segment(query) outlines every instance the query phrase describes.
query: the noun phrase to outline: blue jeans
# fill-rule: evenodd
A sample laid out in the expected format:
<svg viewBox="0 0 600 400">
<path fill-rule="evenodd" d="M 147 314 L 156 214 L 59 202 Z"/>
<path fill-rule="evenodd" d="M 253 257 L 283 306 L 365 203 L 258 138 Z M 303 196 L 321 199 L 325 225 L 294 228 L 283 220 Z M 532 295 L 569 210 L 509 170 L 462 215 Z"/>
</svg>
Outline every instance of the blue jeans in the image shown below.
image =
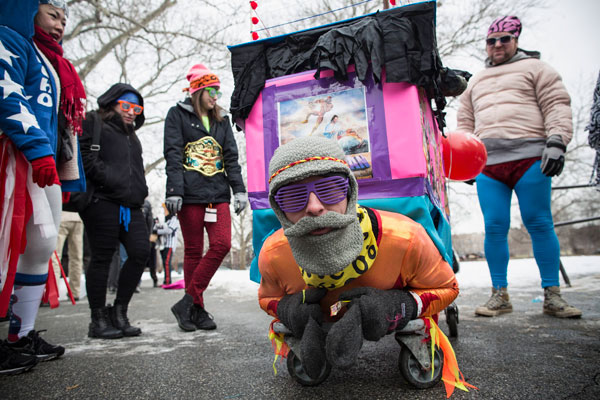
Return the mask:
<svg viewBox="0 0 600 400">
<path fill-rule="evenodd" d="M 540 272 L 542 287 L 559 286 L 560 247 L 555 231 L 551 211 L 551 178 L 542 174 L 540 168 L 540 161 L 536 161 L 527 171 L 516 184 L 514 190 L 518 198 L 519 207 L 524 225 L 531 237 L 534 256 Z M 479 202 L 484 216 L 485 232 L 484 250 L 490 271 L 493 287 L 498 288 L 508 286 L 507 277 L 507 270 L 509 258 L 509 252 L 507 236 L 510 226 L 510 207 L 512 190 L 505 184 L 480 173 L 476 180 Z"/>
</svg>

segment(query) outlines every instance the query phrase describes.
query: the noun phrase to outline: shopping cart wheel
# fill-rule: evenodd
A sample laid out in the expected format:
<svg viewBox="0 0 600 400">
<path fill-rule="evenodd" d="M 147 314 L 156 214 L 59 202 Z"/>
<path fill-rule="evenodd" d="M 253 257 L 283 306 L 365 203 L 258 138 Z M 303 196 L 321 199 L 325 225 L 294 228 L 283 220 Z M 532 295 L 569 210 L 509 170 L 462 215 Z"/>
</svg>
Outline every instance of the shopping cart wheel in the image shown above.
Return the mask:
<svg viewBox="0 0 600 400">
<path fill-rule="evenodd" d="M 327 379 L 331 371 L 331 365 L 327 362 L 318 378 L 314 379 L 307 375 L 305 371 L 302 363 L 300 359 L 296 356 L 294 352 L 290 350 L 287 356 L 287 368 L 289 373 L 291 377 L 299 383 L 304 386 L 316 386 L 320 384 Z"/>
<path fill-rule="evenodd" d="M 449 337 L 457 337 L 458 335 L 459 311 L 457 306 L 453 301 L 445 310 L 446 320 L 449 330 Z"/>
<path fill-rule="evenodd" d="M 399 368 L 402 375 L 409 384 L 419 389 L 425 389 L 433 387 L 439 383 L 442 377 L 443 359 L 443 354 L 440 349 L 436 349 L 434 354 L 433 377 L 431 364 L 424 368 L 419 362 L 408 347 L 403 346 L 400 352 L 399 363 Z"/>
</svg>

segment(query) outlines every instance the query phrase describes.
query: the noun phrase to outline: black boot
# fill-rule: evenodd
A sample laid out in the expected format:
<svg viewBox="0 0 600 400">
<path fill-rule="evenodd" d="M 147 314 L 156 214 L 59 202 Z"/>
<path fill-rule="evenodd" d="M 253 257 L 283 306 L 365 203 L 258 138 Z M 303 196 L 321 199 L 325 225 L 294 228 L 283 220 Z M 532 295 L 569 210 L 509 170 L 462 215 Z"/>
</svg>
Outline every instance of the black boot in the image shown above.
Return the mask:
<svg viewBox="0 0 600 400">
<path fill-rule="evenodd" d="M 195 325 L 197 329 L 207 330 L 211 330 L 216 329 L 216 324 L 213 320 L 213 317 L 202 307 L 200 305 L 194 304 L 192 314 L 192 320 Z"/>
<path fill-rule="evenodd" d="M 114 327 L 122 331 L 124 336 L 139 336 L 142 332 L 140 328 L 135 327 L 131 326 L 127 316 L 127 305 L 115 303 L 113 307 L 109 307 L 109 315 L 112 323 Z"/>
<path fill-rule="evenodd" d="M 123 337 L 123 334 L 121 330 L 117 329 L 113 326 L 109 317 L 107 307 L 103 307 L 101 308 L 96 308 L 91 310 L 91 319 L 92 321 L 89 325 L 89 329 L 88 336 L 92 338 L 114 339 Z"/>
<path fill-rule="evenodd" d="M 196 326 L 191 319 L 192 317 L 192 313 L 193 299 L 191 295 L 185 294 L 183 298 L 170 308 L 176 318 L 179 326 L 183 331 L 196 331 Z"/>
</svg>

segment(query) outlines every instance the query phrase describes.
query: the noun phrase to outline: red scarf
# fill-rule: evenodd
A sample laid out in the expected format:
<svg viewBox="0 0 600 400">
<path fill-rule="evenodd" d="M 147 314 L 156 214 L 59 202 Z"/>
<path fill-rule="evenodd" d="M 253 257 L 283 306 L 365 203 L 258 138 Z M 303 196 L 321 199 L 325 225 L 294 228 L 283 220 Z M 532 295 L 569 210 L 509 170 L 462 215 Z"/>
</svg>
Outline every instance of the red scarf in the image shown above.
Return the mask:
<svg viewBox="0 0 600 400">
<path fill-rule="evenodd" d="M 68 125 L 72 128 L 74 134 L 81 134 L 82 130 L 81 122 L 85 115 L 85 108 L 86 96 L 84 88 L 78 75 L 72 63 L 63 57 L 63 50 L 61 45 L 51 36 L 35 25 L 35 34 L 33 39 L 36 44 L 48 59 L 56 71 L 59 77 L 61 86 L 61 91 L 60 108 L 67 120 Z"/>
</svg>

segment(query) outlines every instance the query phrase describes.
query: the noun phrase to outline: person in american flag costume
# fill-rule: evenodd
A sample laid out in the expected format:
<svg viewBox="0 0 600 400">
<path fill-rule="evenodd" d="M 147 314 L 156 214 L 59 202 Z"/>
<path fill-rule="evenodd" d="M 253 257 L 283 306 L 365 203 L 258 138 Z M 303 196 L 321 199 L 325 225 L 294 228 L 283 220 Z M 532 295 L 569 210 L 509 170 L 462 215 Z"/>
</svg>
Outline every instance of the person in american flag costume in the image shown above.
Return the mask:
<svg viewBox="0 0 600 400">
<path fill-rule="evenodd" d="M 85 93 L 78 75 L 70 62 L 62 57 L 61 43 L 68 13 L 66 2 L 58 0 L 3 0 L 0 4 L 0 254 L 0 316 L 5 316 L 11 303 L 11 316 L 7 341 L 0 346 L 0 373 L 17 373 L 30 368 L 39 360 L 53 359 L 63 354 L 66 349 L 46 343 L 33 328 L 48 277 L 50 257 L 56 246 L 57 231 L 60 221 L 63 192 L 85 191 L 85 179 L 77 142 L 85 109 Z M 66 139 L 70 146 L 70 152 L 58 150 L 64 145 L 63 131 L 68 132 Z M 62 160 L 71 160 L 72 168 L 64 175 Z"/>
</svg>

